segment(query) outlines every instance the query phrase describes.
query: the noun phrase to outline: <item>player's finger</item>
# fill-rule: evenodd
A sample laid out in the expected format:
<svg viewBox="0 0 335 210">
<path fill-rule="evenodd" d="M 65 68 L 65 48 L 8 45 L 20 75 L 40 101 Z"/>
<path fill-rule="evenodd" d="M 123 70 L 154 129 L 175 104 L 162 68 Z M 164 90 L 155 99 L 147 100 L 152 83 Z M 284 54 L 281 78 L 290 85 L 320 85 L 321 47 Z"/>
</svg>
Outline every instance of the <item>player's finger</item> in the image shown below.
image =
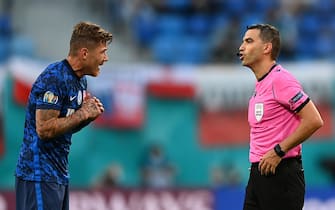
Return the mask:
<svg viewBox="0 0 335 210">
<path fill-rule="evenodd" d="M 99 107 L 103 107 L 103 104 L 101 102 L 97 102 L 97 106 Z"/>
<path fill-rule="evenodd" d="M 87 91 L 84 97 L 84 100 L 86 100 L 92 97 L 90 93 L 88 92 Z"/>
<path fill-rule="evenodd" d="M 100 102 L 100 100 L 96 97 L 95 96 L 93 97 L 96 102 Z"/>
</svg>

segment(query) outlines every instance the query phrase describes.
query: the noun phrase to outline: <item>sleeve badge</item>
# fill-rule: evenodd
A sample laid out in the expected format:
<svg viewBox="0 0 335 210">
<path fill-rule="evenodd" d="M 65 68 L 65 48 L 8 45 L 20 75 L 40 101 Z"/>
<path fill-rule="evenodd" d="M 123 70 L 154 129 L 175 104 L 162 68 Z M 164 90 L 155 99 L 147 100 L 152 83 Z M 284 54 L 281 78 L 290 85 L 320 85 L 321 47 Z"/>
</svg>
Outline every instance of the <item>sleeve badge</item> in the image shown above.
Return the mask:
<svg viewBox="0 0 335 210">
<path fill-rule="evenodd" d="M 56 104 L 58 101 L 58 96 L 54 95 L 54 93 L 50 91 L 49 91 L 45 92 L 45 93 L 43 97 L 43 102 L 49 103 L 52 104 Z"/>
</svg>

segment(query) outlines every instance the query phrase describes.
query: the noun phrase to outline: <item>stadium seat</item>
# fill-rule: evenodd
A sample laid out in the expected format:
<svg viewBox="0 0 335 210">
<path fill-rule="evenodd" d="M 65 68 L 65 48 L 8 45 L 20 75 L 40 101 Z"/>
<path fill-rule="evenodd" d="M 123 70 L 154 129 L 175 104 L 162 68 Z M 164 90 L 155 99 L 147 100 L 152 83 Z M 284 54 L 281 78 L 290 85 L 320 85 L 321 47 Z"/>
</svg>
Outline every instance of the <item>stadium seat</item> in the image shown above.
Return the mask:
<svg viewBox="0 0 335 210">
<path fill-rule="evenodd" d="M 264 19 L 264 15 L 260 13 L 252 13 L 244 15 L 241 19 L 241 32 L 245 33 L 243 32 L 245 31 L 247 26 L 254 24 L 261 23 L 263 23 L 265 18 Z"/>
<path fill-rule="evenodd" d="M 161 35 L 168 34 L 181 35 L 185 33 L 186 29 L 186 19 L 182 16 L 170 14 L 166 15 L 164 14 L 162 14 L 157 17 L 157 21 L 158 33 L 163 34 Z"/>
<path fill-rule="evenodd" d="M 213 30 L 214 30 L 226 27 L 231 21 L 229 17 L 225 14 L 219 13 L 220 14 L 215 14 L 212 18 L 212 24 Z"/>
<path fill-rule="evenodd" d="M 12 40 L 10 43 L 11 54 L 16 55 L 27 57 L 34 57 L 36 52 L 35 49 L 36 47 L 33 41 L 30 37 L 23 35 L 12 36 Z"/>
<path fill-rule="evenodd" d="M 318 11 L 321 16 L 324 15 L 334 14 L 333 13 L 335 8 L 335 4 L 333 0 L 320 0 L 316 1 L 314 5 L 316 10 Z"/>
<path fill-rule="evenodd" d="M 211 27 L 211 20 L 209 16 L 205 15 L 198 14 L 190 17 L 187 26 L 188 24 L 188 32 L 191 34 L 203 36 L 208 36 L 210 33 L 212 28 Z"/>
<path fill-rule="evenodd" d="M 154 60 L 157 62 L 165 64 L 172 64 L 176 62 L 177 55 L 179 50 L 179 46 L 181 42 L 179 36 L 161 35 L 163 36 L 160 36 L 156 37 L 151 46 L 151 49 Z"/>
<path fill-rule="evenodd" d="M 0 36 L 9 36 L 7 37 L 11 36 L 12 32 L 12 27 L 10 17 L 7 15 L 1 15 L 0 13 Z"/>
<path fill-rule="evenodd" d="M 242 15 L 240 14 L 244 14 L 247 10 L 247 6 L 244 0 L 226 0 L 222 5 L 222 9 L 224 9 L 224 12 L 228 13 L 232 18 L 237 17 Z"/>
<path fill-rule="evenodd" d="M 317 37 L 306 36 L 304 37 L 300 37 L 297 44 L 296 49 L 296 59 L 299 60 L 312 59 L 316 59 L 317 57 L 317 51 L 316 53 L 317 45 L 316 39 Z"/>
<path fill-rule="evenodd" d="M 151 44 L 152 39 L 153 39 L 156 34 L 157 30 L 156 24 L 156 20 L 154 15 L 150 13 L 144 13 L 142 14 L 138 14 L 134 19 L 133 17 L 132 27 L 132 31 L 135 39 L 139 45 L 141 47 L 145 47 Z"/>
<path fill-rule="evenodd" d="M 274 8 L 279 8 L 279 4 L 278 0 L 265 1 L 263 0 L 248 0 L 248 11 L 252 13 L 256 13 L 260 14 L 261 13 L 265 13 L 265 11 L 269 11 Z"/>
<path fill-rule="evenodd" d="M 202 64 L 209 61 L 209 47 L 207 39 L 202 37 L 195 37 L 191 35 L 183 38 L 179 45 L 180 49 L 179 50 L 178 63 L 193 64 Z"/>
<path fill-rule="evenodd" d="M 331 15 L 327 20 L 328 20 L 325 26 L 325 28 L 326 28 L 333 34 L 335 34 L 335 14 Z"/>
<path fill-rule="evenodd" d="M 311 12 L 307 12 L 309 13 L 304 14 L 299 18 L 298 23 L 298 29 L 300 34 L 304 36 L 309 35 L 315 35 L 320 31 L 321 27 L 320 20 L 318 15 Z"/>
<path fill-rule="evenodd" d="M 166 0 L 165 3 L 164 3 L 167 8 L 174 10 L 184 10 L 191 6 L 191 1 L 189 0 Z"/>
<path fill-rule="evenodd" d="M 335 43 L 331 34 L 326 33 L 324 34 L 320 34 L 315 42 L 317 43 L 315 51 L 316 49 L 317 56 L 321 58 L 334 57 L 334 43 Z"/>
<path fill-rule="evenodd" d="M 3 63 L 4 62 L 9 58 L 10 54 L 10 47 L 9 42 L 10 44 L 10 39 L 6 36 L 0 36 L 0 63 Z"/>
</svg>

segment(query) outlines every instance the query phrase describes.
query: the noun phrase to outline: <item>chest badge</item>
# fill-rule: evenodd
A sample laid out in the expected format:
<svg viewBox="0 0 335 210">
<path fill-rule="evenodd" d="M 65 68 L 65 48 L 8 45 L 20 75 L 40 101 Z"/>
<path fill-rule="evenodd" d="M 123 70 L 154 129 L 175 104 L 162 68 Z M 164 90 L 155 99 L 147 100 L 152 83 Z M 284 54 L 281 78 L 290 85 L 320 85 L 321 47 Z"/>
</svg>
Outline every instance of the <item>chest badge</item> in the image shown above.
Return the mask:
<svg viewBox="0 0 335 210">
<path fill-rule="evenodd" d="M 255 117 L 258 123 L 262 118 L 264 113 L 264 104 L 262 103 L 257 103 L 256 102 L 254 111 Z"/>
<path fill-rule="evenodd" d="M 77 104 L 80 105 L 82 104 L 83 96 L 82 91 L 78 91 Z"/>
</svg>

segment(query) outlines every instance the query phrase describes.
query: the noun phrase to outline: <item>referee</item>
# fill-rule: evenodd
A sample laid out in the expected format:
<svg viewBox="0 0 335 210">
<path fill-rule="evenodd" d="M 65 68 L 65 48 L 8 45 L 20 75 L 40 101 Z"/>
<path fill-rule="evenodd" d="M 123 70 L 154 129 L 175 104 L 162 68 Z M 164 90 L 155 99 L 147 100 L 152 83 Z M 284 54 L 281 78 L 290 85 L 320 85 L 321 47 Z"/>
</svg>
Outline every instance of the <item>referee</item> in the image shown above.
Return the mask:
<svg viewBox="0 0 335 210">
<path fill-rule="evenodd" d="M 255 90 L 249 101 L 248 116 L 248 120 L 250 127 L 250 147 L 249 158 L 251 165 L 249 180 L 246 189 L 244 204 L 244 210 L 301 210 L 304 204 L 305 186 L 304 173 L 302 163 L 302 143 L 323 125 L 323 121 L 317 109 L 312 101 L 304 91 L 300 83 L 296 80 L 292 74 L 276 62 L 280 49 L 280 38 L 279 31 L 274 27 L 268 24 L 257 24 L 248 26 L 238 53 L 243 66 L 250 68 L 253 72 L 256 78 Z"/>
</svg>

